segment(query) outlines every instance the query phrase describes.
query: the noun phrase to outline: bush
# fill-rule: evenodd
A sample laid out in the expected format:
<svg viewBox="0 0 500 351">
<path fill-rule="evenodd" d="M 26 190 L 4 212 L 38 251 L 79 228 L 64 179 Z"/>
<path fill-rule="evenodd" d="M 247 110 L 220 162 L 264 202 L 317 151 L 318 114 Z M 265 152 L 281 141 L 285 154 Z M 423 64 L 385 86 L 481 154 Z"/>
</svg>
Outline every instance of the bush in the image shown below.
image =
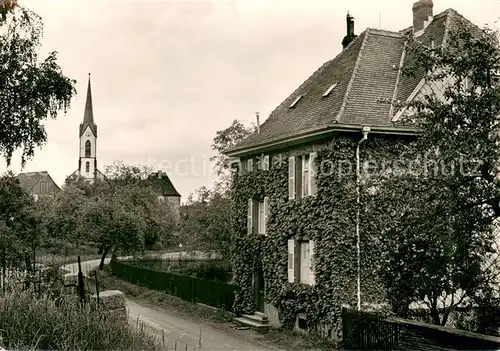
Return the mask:
<svg viewBox="0 0 500 351">
<path fill-rule="evenodd" d="M 76 302 L 76 297 L 62 300 L 57 303 L 49 297 L 38 298 L 31 290 L 23 292 L 8 292 L 4 297 L 0 298 L 0 330 L 1 336 L 0 345 L 7 349 L 18 349 L 73 350 L 77 349 L 86 350 L 107 350 L 111 349 L 136 350 L 142 349 L 153 350 L 161 350 L 160 345 L 143 331 L 138 332 L 128 326 L 127 321 L 111 315 L 106 316 L 88 307 L 80 307 Z"/>
<path fill-rule="evenodd" d="M 127 263 L 131 265 L 159 272 L 168 272 L 193 277 L 200 279 L 222 282 L 230 282 L 232 277 L 231 265 L 227 262 L 215 260 L 184 260 L 180 261 L 176 260 L 158 260 L 147 259 Z"/>
</svg>

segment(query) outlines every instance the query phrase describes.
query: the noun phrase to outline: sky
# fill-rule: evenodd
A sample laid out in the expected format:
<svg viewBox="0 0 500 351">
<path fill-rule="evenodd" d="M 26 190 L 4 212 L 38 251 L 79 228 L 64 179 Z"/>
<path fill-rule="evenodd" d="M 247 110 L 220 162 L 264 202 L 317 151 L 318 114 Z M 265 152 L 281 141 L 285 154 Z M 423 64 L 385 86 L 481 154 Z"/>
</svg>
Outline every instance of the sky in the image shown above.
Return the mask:
<svg viewBox="0 0 500 351">
<path fill-rule="evenodd" d="M 356 35 L 368 27 L 397 31 L 412 25 L 412 0 L 355 0 L 343 1 L 309 0 L 218 0 L 214 1 L 126 0 L 18 0 L 21 4 L 38 13 L 44 21 L 44 35 L 42 39 L 41 58 L 51 51 L 57 51 L 59 63 L 65 75 L 77 81 L 77 93 L 68 112 L 46 123 L 48 141 L 26 165 L 22 171 L 47 171 L 60 186 L 68 175 L 78 168 L 79 126 L 83 118 L 88 72 L 91 76 L 94 118 L 98 128 L 97 151 L 98 168 L 102 170 L 114 161 L 122 161 L 126 164 L 147 165 L 167 173 L 184 200 L 200 186 L 211 187 L 215 179 L 209 159 L 213 155 L 211 144 L 216 132 L 227 127 L 236 119 L 248 124 L 255 122 L 255 113 L 260 112 L 261 122 L 314 71 L 341 51 L 341 42 L 346 33 L 346 12 L 354 16 Z M 498 27 L 500 0 L 434 0 L 434 15 L 452 7 L 477 25 Z M 20 152 L 14 154 L 11 170 L 20 172 Z M 7 170 L 5 162 L 0 161 L 0 171 Z"/>
</svg>

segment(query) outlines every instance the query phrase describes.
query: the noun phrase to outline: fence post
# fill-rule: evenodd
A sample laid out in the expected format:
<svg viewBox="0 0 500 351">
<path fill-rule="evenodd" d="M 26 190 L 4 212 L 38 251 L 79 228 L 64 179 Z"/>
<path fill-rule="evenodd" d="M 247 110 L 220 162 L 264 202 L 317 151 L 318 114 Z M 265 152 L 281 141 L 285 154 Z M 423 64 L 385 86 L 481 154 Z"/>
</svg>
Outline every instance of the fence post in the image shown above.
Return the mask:
<svg viewBox="0 0 500 351">
<path fill-rule="evenodd" d="M 84 285 L 83 274 L 81 268 L 81 260 L 79 255 L 78 258 L 78 271 L 79 269 L 78 276 L 78 291 L 80 299 L 80 303 L 83 304 L 85 303 L 85 294 Z"/>
<path fill-rule="evenodd" d="M 97 300 L 97 307 L 99 307 L 99 290 L 98 283 L 97 272 L 96 270 L 94 271 L 95 279 L 96 292 Z"/>
<path fill-rule="evenodd" d="M 350 346 L 347 341 L 348 326 L 347 325 L 347 317 L 346 312 L 347 314 L 347 309 L 344 307 L 342 307 L 341 310 L 342 330 L 342 344 L 344 348 L 348 347 Z"/>
<path fill-rule="evenodd" d="M 2 250 L 2 290 L 5 295 L 5 289 L 6 271 L 6 253 L 5 246 Z"/>
</svg>

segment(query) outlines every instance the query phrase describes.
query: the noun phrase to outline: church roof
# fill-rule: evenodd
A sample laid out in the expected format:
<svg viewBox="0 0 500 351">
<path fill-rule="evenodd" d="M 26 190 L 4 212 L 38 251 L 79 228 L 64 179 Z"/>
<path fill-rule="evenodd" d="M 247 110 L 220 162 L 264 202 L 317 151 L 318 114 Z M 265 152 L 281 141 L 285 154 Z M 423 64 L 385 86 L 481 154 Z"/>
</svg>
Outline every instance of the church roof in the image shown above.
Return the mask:
<svg viewBox="0 0 500 351">
<path fill-rule="evenodd" d="M 88 126 L 90 127 L 95 137 L 96 136 L 97 138 L 97 127 L 94 122 L 93 109 L 92 97 L 91 90 L 90 74 L 89 72 L 89 77 L 87 91 L 86 101 L 83 121 L 81 125 L 80 126 L 80 136 L 82 136 Z"/>
</svg>

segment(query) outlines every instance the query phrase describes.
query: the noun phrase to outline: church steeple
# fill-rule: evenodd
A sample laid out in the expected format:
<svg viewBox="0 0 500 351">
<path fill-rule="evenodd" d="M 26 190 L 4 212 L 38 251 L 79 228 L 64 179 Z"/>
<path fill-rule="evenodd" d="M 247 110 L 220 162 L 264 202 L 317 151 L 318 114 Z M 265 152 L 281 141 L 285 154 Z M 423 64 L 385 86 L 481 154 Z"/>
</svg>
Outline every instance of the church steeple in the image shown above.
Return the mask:
<svg viewBox="0 0 500 351">
<path fill-rule="evenodd" d="M 89 72 L 86 101 L 83 120 L 79 127 L 79 151 L 78 168 L 70 177 L 77 179 L 82 178 L 92 182 L 96 179 L 104 179 L 104 174 L 97 169 L 97 126 L 94 121 L 91 89 L 90 74 Z"/>
<path fill-rule="evenodd" d="M 92 100 L 91 87 L 90 74 L 89 72 L 88 84 L 86 102 L 84 115 L 83 124 L 94 124 L 93 111 Z"/>
<path fill-rule="evenodd" d="M 80 125 L 80 133 L 80 138 L 89 127 L 95 137 L 97 137 L 97 127 L 94 121 L 93 111 L 93 107 L 91 89 L 90 72 L 89 74 L 87 92 L 85 108 L 83 121 Z"/>
</svg>

